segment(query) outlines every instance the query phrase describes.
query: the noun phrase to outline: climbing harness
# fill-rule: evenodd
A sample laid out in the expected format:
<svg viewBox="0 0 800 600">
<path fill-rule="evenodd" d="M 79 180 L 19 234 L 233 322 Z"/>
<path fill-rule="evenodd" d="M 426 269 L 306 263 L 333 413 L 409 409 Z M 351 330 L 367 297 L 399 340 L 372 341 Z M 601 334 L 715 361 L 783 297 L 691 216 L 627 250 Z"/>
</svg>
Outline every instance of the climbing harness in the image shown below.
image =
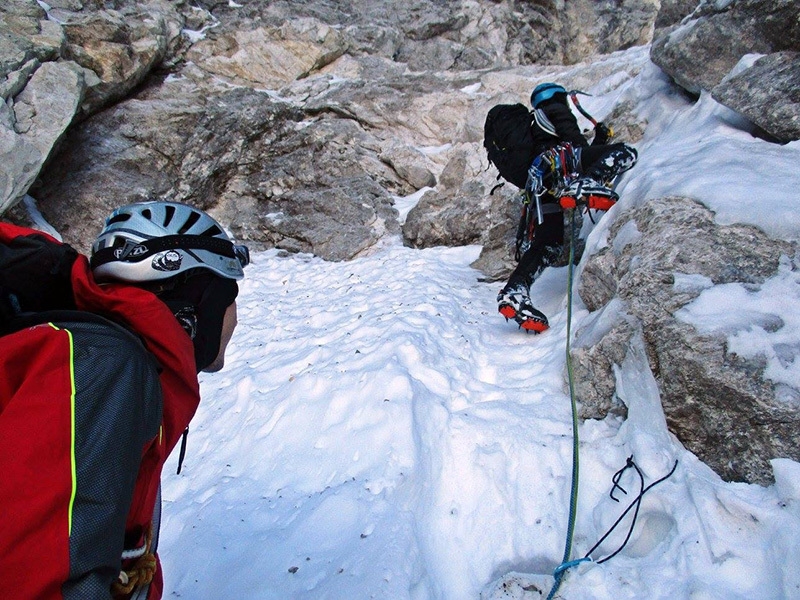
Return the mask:
<svg viewBox="0 0 800 600">
<path fill-rule="evenodd" d="M 547 150 L 536 157 L 529 168 L 527 181 L 522 196 L 522 210 L 517 232 L 516 243 L 515 260 L 519 261 L 530 245 L 536 224 L 543 224 L 545 214 L 561 211 L 558 200 L 562 192 L 577 175 L 578 161 L 577 153 L 572 145 L 567 142 Z M 543 202 L 544 198 L 548 195 L 552 197 L 552 202 Z"/>
<path fill-rule="evenodd" d="M 537 214 L 537 221 L 540 225 L 543 221 L 543 215 L 541 205 L 541 199 L 550 189 L 556 197 L 560 197 L 560 191 L 566 188 L 571 180 L 578 175 L 578 156 L 572 144 L 566 142 L 549 149 L 537 156 L 532 163 L 528 171 L 528 177 L 525 190 L 528 195 L 532 195 L 536 202 Z"/>
</svg>

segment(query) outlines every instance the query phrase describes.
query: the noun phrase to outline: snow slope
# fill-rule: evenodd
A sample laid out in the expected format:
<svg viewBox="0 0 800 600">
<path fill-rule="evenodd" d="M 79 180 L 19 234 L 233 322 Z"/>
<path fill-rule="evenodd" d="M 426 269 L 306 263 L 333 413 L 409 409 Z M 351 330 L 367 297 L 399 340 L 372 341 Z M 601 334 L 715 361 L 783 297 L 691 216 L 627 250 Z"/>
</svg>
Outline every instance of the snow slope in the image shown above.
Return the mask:
<svg viewBox="0 0 800 600">
<path fill-rule="evenodd" d="M 481 283 L 469 264 L 478 257 L 479 247 L 412 250 L 397 241 L 371 256 L 340 264 L 272 251 L 257 254 L 241 288 L 238 326 L 222 373 L 202 376 L 203 401 L 192 425 L 183 472 L 175 476 L 175 455 L 164 474 L 164 517 L 160 547 L 166 582 L 165 596 L 195 599 L 415 599 L 539 598 L 548 592 L 564 551 L 569 503 L 573 437 L 565 370 L 567 268 L 547 270 L 532 288 L 534 303 L 551 317 L 551 329 L 540 337 L 523 333 L 496 314 L 497 284 Z M 639 487 L 631 468 L 621 478 L 620 504 L 609 498 L 614 473 L 633 455 L 648 484 L 667 474 L 677 460 L 676 473 L 646 494 L 631 541 L 620 554 L 605 563 L 585 562 L 567 572 L 558 597 L 573 599 L 800 599 L 800 464 L 786 459 L 773 460 L 777 484 L 767 487 L 723 482 L 667 432 L 656 385 L 642 356 L 630 356 L 617 370 L 619 394 L 629 407 L 629 417 L 580 424 L 580 485 L 572 558 L 582 557 L 612 524 Z M 799 238 L 800 142 L 778 146 L 752 136 L 749 124 L 705 95 L 696 103 L 678 93 L 652 64 L 635 78 L 602 82 L 582 104 L 601 117 L 619 100 L 629 100 L 650 124 L 639 145 L 640 162 L 618 186 L 623 200 L 589 233 L 587 251 L 603 246 L 613 212 L 662 195 L 689 195 L 706 203 L 723 223 L 750 221 L 776 237 Z M 733 341 L 768 355 L 774 379 L 798 386 L 800 287 L 790 256 L 778 276 L 757 290 L 707 288 L 681 318 L 707 323 L 713 314 Z M 771 332 L 738 315 L 744 303 L 750 312 L 780 315 L 785 327 Z M 591 556 L 597 560 L 615 550 L 624 535 L 623 529 Z M 573 312 L 573 333 L 589 315 L 576 296 Z M 646 51 L 636 49 L 613 56 L 616 61 L 646 60 Z"/>
</svg>

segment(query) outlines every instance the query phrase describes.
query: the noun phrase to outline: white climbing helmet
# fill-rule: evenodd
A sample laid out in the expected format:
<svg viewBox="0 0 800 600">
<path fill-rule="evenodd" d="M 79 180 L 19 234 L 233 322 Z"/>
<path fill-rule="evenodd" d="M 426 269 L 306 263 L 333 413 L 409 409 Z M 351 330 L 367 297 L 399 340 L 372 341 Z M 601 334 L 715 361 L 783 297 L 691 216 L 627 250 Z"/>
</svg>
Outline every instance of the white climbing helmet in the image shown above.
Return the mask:
<svg viewBox="0 0 800 600">
<path fill-rule="evenodd" d="M 234 244 L 218 222 L 202 211 L 189 205 L 163 201 L 148 201 L 120 207 L 107 218 L 103 229 L 92 246 L 91 266 L 96 279 L 102 281 L 144 282 L 166 279 L 191 269 L 207 269 L 226 279 L 241 280 L 244 276 L 243 267 L 249 263 L 249 253 L 247 247 Z"/>
</svg>

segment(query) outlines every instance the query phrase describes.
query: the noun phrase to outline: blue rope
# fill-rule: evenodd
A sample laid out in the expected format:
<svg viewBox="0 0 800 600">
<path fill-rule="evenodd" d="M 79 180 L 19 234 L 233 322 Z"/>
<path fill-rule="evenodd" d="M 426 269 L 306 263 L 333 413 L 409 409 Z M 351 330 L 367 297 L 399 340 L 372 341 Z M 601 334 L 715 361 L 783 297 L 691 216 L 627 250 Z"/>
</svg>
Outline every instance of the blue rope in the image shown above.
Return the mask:
<svg viewBox="0 0 800 600">
<path fill-rule="evenodd" d="M 554 586 L 548 596 L 547 600 L 552 600 L 554 596 L 557 592 L 560 586 L 560 584 L 566 570 L 583 562 L 590 562 L 593 560 L 588 557 L 573 560 L 560 564 L 554 571 L 554 575 L 555 581 Z"/>
<path fill-rule="evenodd" d="M 554 576 L 559 576 L 567 569 L 577 565 L 583 562 L 591 562 L 591 558 L 587 557 L 576 559 L 562 564 L 554 570 Z"/>
<path fill-rule="evenodd" d="M 572 413 L 573 447 L 573 460 L 570 503 L 568 527 L 562 564 L 554 572 L 555 582 L 547 600 L 551 600 L 559 589 L 564 572 L 568 568 L 587 559 L 580 559 L 576 561 L 570 561 L 576 516 L 578 493 L 579 469 L 579 445 L 577 407 L 574 386 L 572 363 L 570 355 L 570 347 L 572 312 L 572 300 L 575 224 L 574 210 L 570 210 L 571 229 L 568 274 L 566 346 L 566 362 Z"/>
<path fill-rule="evenodd" d="M 554 571 L 554 585 L 546 600 L 553 600 L 560 587 L 563 578 L 567 570 L 583 562 L 592 562 L 590 555 L 611 533 L 632 508 L 636 508 L 632 524 L 625 540 L 620 548 L 610 555 L 596 562 L 600 564 L 615 556 L 624 548 L 631 536 L 643 495 L 653 487 L 670 477 L 675 471 L 678 464 L 677 460 L 668 474 L 644 488 L 644 476 L 630 457 L 626 466 L 616 474 L 613 481 L 612 498 L 614 489 L 618 487 L 618 476 L 629 466 L 633 466 L 639 475 L 642 485 L 639 495 L 628 507 L 610 529 L 583 558 L 570 560 L 577 508 L 579 473 L 579 444 L 577 407 L 574 386 L 574 380 L 570 350 L 572 310 L 575 218 L 574 209 L 570 209 L 571 230 L 568 275 L 566 345 L 566 362 L 572 413 L 573 443 L 573 462 L 568 529 L 562 563 Z"/>
</svg>

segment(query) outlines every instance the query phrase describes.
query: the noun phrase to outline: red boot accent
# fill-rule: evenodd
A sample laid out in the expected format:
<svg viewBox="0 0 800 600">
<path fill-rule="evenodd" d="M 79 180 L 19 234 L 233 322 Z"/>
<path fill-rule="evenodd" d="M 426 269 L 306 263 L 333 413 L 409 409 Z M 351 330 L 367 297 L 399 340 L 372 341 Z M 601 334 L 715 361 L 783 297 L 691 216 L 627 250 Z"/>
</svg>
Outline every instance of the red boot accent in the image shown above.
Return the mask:
<svg viewBox="0 0 800 600">
<path fill-rule="evenodd" d="M 501 315 L 508 319 L 514 319 L 517 313 L 513 307 L 507 304 L 504 304 L 498 308 Z"/>
<path fill-rule="evenodd" d="M 613 207 L 616 202 L 613 198 L 601 196 L 589 196 L 588 201 L 588 207 L 591 209 L 606 211 Z"/>
<path fill-rule="evenodd" d="M 541 321 L 536 320 L 532 319 L 525 319 L 519 326 L 524 329 L 529 331 L 533 331 L 538 334 L 543 332 L 549 328 L 548 324 Z"/>
<path fill-rule="evenodd" d="M 572 197 L 568 196 L 562 196 L 559 202 L 562 209 L 573 209 L 577 207 L 576 199 Z"/>
</svg>

